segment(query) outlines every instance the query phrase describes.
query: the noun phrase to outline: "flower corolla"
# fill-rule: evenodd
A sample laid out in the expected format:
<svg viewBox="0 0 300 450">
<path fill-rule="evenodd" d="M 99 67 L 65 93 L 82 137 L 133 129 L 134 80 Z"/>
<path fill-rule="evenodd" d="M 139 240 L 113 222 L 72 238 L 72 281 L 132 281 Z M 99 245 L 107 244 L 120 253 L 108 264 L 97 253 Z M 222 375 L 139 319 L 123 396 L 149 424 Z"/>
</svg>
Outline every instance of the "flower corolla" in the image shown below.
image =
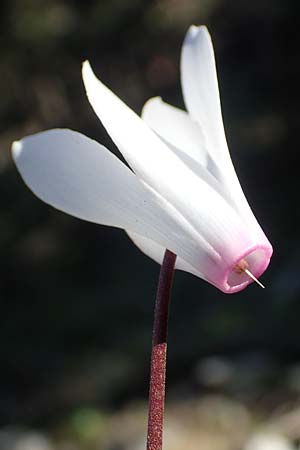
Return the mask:
<svg viewBox="0 0 300 450">
<path fill-rule="evenodd" d="M 139 248 L 153 259 L 161 264 L 165 248 L 170 250 L 177 255 L 176 268 L 189 272 L 207 281 L 226 293 L 233 293 L 242 290 L 252 281 L 248 273 L 257 278 L 267 269 L 272 252 L 272 247 L 255 218 L 245 198 L 234 169 L 228 149 L 223 125 L 214 55 L 211 39 L 206 27 L 191 26 L 184 40 L 181 59 L 181 76 L 183 95 L 187 112 L 164 103 L 160 98 L 152 98 L 144 106 L 141 119 L 95 76 L 88 62 L 83 63 L 83 79 L 90 104 L 131 168 L 124 164 L 104 146 L 77 132 L 65 129 L 54 129 L 27 137 L 13 144 L 13 158 L 24 181 L 35 194 L 47 203 L 62 211 L 88 221 L 124 229 Z"/>
</svg>

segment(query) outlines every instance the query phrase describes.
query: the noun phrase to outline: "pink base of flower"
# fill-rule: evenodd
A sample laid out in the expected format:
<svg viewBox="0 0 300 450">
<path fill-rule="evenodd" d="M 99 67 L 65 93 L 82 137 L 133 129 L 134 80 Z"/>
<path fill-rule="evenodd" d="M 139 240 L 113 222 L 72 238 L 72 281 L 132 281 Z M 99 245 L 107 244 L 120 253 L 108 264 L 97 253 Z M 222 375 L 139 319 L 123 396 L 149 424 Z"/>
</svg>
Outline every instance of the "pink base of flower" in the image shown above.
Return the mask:
<svg viewBox="0 0 300 450">
<path fill-rule="evenodd" d="M 255 246 L 248 248 L 244 253 L 240 254 L 238 258 L 232 262 L 225 272 L 223 272 L 218 281 L 213 283 L 213 284 L 225 293 L 229 294 L 238 292 L 244 289 L 249 284 L 254 281 L 245 273 L 238 273 L 233 269 L 244 259 L 248 264 L 250 272 L 258 279 L 268 267 L 273 251 L 271 245 L 255 245 Z"/>
</svg>

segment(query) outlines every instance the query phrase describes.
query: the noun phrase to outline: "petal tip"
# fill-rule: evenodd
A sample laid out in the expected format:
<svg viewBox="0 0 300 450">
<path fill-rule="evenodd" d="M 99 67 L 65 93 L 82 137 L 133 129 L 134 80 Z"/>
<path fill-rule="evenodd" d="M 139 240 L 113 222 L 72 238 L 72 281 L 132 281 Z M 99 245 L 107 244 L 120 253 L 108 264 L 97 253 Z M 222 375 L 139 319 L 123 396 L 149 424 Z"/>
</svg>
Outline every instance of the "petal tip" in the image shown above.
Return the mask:
<svg viewBox="0 0 300 450">
<path fill-rule="evenodd" d="M 200 25 L 192 24 L 191 26 L 190 24 L 189 31 L 193 32 L 197 32 L 202 29 L 203 30 L 207 30 L 207 26 L 205 25 Z"/>
<path fill-rule="evenodd" d="M 197 25 L 193 24 L 189 27 L 188 32 L 188 33 L 195 34 L 200 32 L 205 33 L 209 33 L 206 25 Z"/>
<path fill-rule="evenodd" d="M 96 76 L 93 70 L 89 61 L 85 60 L 82 64 L 82 77 L 86 92 L 87 95 L 89 99 L 89 96 L 94 92 L 91 90 L 95 89 L 95 87 L 100 85 L 101 84 L 102 84 L 98 78 Z"/>
<path fill-rule="evenodd" d="M 82 64 L 82 77 L 85 84 L 87 79 L 87 78 L 94 74 L 93 73 L 89 60 L 85 60 Z"/>
<path fill-rule="evenodd" d="M 142 109 L 141 116 L 144 119 L 148 112 L 150 107 L 154 106 L 159 103 L 162 103 L 162 98 L 159 96 L 155 96 L 157 97 L 152 97 L 146 101 Z"/>
<path fill-rule="evenodd" d="M 90 64 L 89 60 L 84 60 L 82 63 L 82 69 L 85 70 L 91 67 Z"/>
<path fill-rule="evenodd" d="M 185 38 L 185 44 L 191 44 L 197 39 L 203 39 L 207 38 L 211 39 L 211 37 L 207 27 L 204 25 L 197 26 L 192 24 L 189 28 Z"/>
<path fill-rule="evenodd" d="M 11 149 L 13 160 L 16 162 L 18 158 L 19 158 L 22 152 L 23 147 L 22 142 L 23 141 L 14 141 L 12 144 Z"/>
</svg>

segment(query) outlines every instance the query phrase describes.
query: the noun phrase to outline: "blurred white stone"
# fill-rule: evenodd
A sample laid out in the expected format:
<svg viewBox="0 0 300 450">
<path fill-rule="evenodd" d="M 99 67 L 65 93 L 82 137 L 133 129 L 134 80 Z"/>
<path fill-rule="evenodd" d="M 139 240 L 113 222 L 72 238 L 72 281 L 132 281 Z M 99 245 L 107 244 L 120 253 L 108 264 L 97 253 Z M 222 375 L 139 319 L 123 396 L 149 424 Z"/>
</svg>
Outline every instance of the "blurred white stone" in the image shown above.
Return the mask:
<svg viewBox="0 0 300 450">
<path fill-rule="evenodd" d="M 294 450 L 292 443 L 288 439 L 281 435 L 274 432 L 270 432 L 266 431 L 267 432 L 260 432 L 252 436 L 245 445 L 244 450 Z"/>
<path fill-rule="evenodd" d="M 211 356 L 203 359 L 196 365 L 195 374 L 196 379 L 200 385 L 210 388 L 219 389 L 229 389 L 233 392 L 242 393 L 245 397 L 254 391 L 263 390 L 268 386 L 274 375 L 278 370 L 277 365 L 267 353 L 261 352 L 250 352 L 231 359 L 218 356 Z"/>
<path fill-rule="evenodd" d="M 41 433 L 34 431 L 26 431 L 13 428 L 5 428 L 0 431 L 0 450 L 54 450 L 54 448 L 47 437 Z"/>
<path fill-rule="evenodd" d="M 300 391 L 300 364 L 296 364 L 289 368 L 288 372 L 287 370 L 286 379 L 286 384 L 288 388 L 299 393 Z"/>
<path fill-rule="evenodd" d="M 231 381 L 233 374 L 233 367 L 232 363 L 228 360 L 222 357 L 216 356 L 212 356 L 210 357 L 204 358 L 197 364 L 196 369 L 196 377 L 197 381 L 206 386 L 211 387 L 222 387 L 226 385 Z"/>
</svg>

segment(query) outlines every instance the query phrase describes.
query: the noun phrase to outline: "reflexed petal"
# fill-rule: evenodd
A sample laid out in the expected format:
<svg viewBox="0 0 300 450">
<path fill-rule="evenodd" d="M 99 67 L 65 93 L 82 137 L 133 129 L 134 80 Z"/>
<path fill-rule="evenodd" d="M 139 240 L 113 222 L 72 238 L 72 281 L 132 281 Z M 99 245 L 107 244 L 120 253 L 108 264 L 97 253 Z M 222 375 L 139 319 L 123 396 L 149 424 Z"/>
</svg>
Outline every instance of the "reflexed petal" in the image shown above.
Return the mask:
<svg viewBox="0 0 300 450">
<path fill-rule="evenodd" d="M 146 182 L 155 189 L 160 191 L 161 181 L 172 163 L 174 171 L 181 164 L 169 149 L 144 122 L 140 117 L 136 114 L 98 79 L 95 76 L 88 62 L 84 62 L 82 74 L 88 98 L 91 105 L 112 139 L 115 143 L 124 157 L 135 172 Z"/>
<path fill-rule="evenodd" d="M 222 118 L 217 76 L 215 62 L 214 53 L 211 38 L 206 27 L 202 26 L 201 27 L 191 26 L 185 38 L 182 50 L 181 61 L 181 78 L 183 94 L 187 109 L 192 118 L 198 122 L 201 127 L 203 133 L 205 133 L 211 154 L 221 163 L 227 158 L 226 151 L 227 147 Z"/>
<path fill-rule="evenodd" d="M 155 97 L 148 100 L 144 106 L 142 112 L 142 118 L 163 140 L 187 154 L 187 156 L 201 164 L 202 166 L 207 167 L 209 160 L 209 155 L 207 150 L 204 136 L 198 124 L 192 121 L 188 114 L 184 111 L 177 108 L 166 103 L 159 97 Z"/>
<path fill-rule="evenodd" d="M 44 132 L 25 138 L 13 144 L 13 156 L 16 164 L 25 182 L 36 195 L 46 202 L 59 209 L 77 217 L 93 222 L 97 222 L 107 225 L 125 226 L 130 218 L 125 216 L 132 206 L 132 202 L 138 201 L 143 189 L 133 173 L 116 157 L 103 146 L 81 134 L 70 130 L 57 129 Z"/>
<path fill-rule="evenodd" d="M 191 173 L 191 168 L 187 168 L 182 162 L 181 155 L 175 152 L 152 131 L 140 117 L 136 114 L 99 80 L 95 76 L 88 62 L 83 65 L 83 77 L 89 100 L 94 110 L 123 155 L 135 172 L 144 182 L 169 201 L 176 209 L 186 203 L 186 197 L 178 195 L 178 180 L 184 181 L 186 187 L 193 196 L 198 198 L 199 187 L 206 189 L 206 180 L 201 180 L 202 186 L 194 186 L 199 184 L 198 177 Z"/>
<path fill-rule="evenodd" d="M 239 214 L 245 223 L 259 239 L 263 238 L 263 233 L 252 212 L 245 197 L 235 172 L 227 146 L 222 117 L 215 61 L 213 46 L 210 35 L 205 25 L 200 27 L 191 26 L 185 38 L 182 50 L 181 63 L 181 77 L 183 94 L 186 106 L 192 119 L 196 120 L 205 135 L 208 147 L 208 151 L 212 158 L 216 168 L 214 172 L 221 184 L 229 194 L 230 199 L 230 203 Z"/>
<path fill-rule="evenodd" d="M 126 229 L 152 239 L 165 248 L 168 248 L 197 267 L 203 264 L 208 259 L 212 263 L 214 253 L 207 245 L 202 248 L 201 242 L 188 222 L 169 204 L 142 184 L 133 172 L 103 146 L 79 133 L 69 130 L 51 130 L 27 137 L 13 144 L 13 156 L 16 164 L 25 182 L 34 193 L 47 203 L 58 209 L 85 220 Z"/>
<path fill-rule="evenodd" d="M 191 119 L 187 113 L 164 102 L 158 96 L 147 101 L 143 108 L 142 115 L 143 120 L 165 141 L 172 150 L 181 160 L 186 165 L 228 201 L 230 205 L 235 207 L 235 203 L 232 199 L 231 195 L 223 178 L 222 173 L 211 156 L 207 151 L 204 137 L 198 124 Z"/>
<path fill-rule="evenodd" d="M 173 200 L 180 201 L 177 188 L 179 179 L 186 182 L 186 186 L 190 185 L 189 180 L 192 178 L 194 182 L 198 184 L 198 179 L 185 166 L 180 158 L 146 125 L 144 121 L 129 108 L 112 92 L 100 81 L 96 78 L 87 62 L 83 65 L 83 77 L 89 100 L 95 111 L 98 116 L 123 155 L 135 172 L 142 180 L 166 198 L 173 204 Z M 206 183 L 202 181 L 202 185 L 205 190 Z M 184 204 L 186 202 L 185 198 L 181 197 Z M 194 192 L 193 196 L 198 195 Z"/>
<path fill-rule="evenodd" d="M 231 162 L 227 165 L 227 170 L 221 170 L 217 163 L 206 150 L 204 137 L 202 135 L 199 125 L 191 119 L 187 113 L 164 102 L 158 96 L 147 101 L 143 109 L 142 116 L 145 121 L 169 146 L 176 155 L 192 170 L 202 179 L 227 200 L 230 205 L 238 212 L 246 211 L 246 221 L 249 221 L 250 214 L 253 222 L 253 216 L 241 190 L 238 180 Z"/>
</svg>

